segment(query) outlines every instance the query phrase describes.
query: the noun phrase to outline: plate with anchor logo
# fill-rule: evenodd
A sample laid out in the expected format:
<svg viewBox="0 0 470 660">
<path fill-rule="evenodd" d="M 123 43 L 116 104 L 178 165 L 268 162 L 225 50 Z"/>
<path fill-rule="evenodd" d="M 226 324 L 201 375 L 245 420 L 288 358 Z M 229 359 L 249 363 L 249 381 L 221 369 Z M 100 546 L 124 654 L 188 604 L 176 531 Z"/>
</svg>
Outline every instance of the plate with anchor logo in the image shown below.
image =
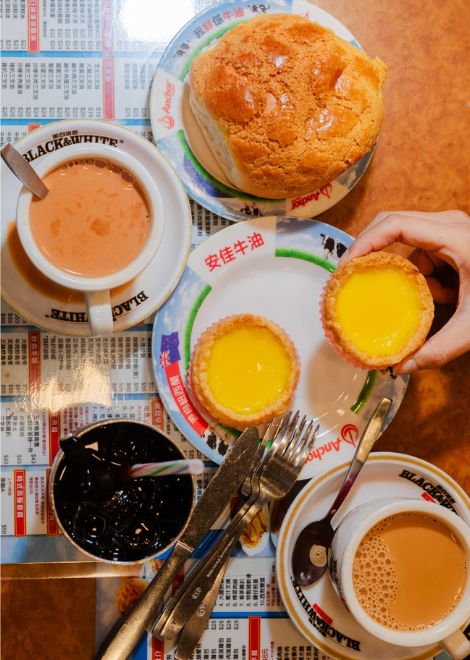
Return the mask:
<svg viewBox="0 0 470 660">
<path fill-rule="evenodd" d="M 229 0 L 212 5 L 195 16 L 175 35 L 163 53 L 153 80 L 149 106 L 153 137 L 157 146 L 177 170 L 189 195 L 197 202 L 213 213 L 233 221 L 237 221 L 264 216 L 287 215 L 305 218 L 312 218 L 334 206 L 357 184 L 364 173 L 373 155 L 374 148 L 334 180 L 317 189 L 295 198 L 285 199 L 266 199 L 254 196 L 234 188 L 223 172 L 201 130 L 190 107 L 188 76 L 193 59 L 203 50 L 210 47 L 228 31 L 240 23 L 265 13 L 290 13 L 297 14 L 332 30 L 339 36 L 360 49 L 359 43 L 341 22 L 321 8 L 300 0 L 273 0 L 268 3 L 254 3 L 249 0 L 240 0 L 237 4 Z"/>
<path fill-rule="evenodd" d="M 319 423 L 320 428 L 315 445 L 302 472 L 302 478 L 310 478 L 352 457 L 358 440 L 371 414 L 383 395 L 394 400 L 385 425 L 393 419 L 403 399 L 409 376 L 392 377 L 389 372 L 358 369 L 336 354 L 325 338 L 320 319 L 320 300 L 326 280 L 353 239 L 344 232 L 325 223 L 283 216 L 260 218 L 233 224 L 216 233 L 192 251 L 185 271 L 174 293 L 156 315 L 152 341 L 153 365 L 160 397 L 174 423 L 196 448 L 216 463 L 221 463 L 237 432 L 212 420 L 200 410 L 191 394 L 187 376 L 192 351 L 201 334 L 214 323 L 231 315 L 245 313 L 261 315 L 282 327 L 293 341 L 300 361 L 300 379 L 291 405 Z"/>
</svg>

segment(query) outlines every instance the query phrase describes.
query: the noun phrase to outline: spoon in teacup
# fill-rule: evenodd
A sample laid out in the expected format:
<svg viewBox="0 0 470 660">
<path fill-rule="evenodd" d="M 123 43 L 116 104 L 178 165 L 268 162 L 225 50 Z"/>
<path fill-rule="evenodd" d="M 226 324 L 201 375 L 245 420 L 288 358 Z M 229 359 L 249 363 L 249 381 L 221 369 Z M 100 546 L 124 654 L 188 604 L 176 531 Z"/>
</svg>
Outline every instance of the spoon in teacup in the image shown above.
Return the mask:
<svg viewBox="0 0 470 660">
<path fill-rule="evenodd" d="M 1 150 L 1 157 L 10 169 L 21 182 L 38 198 L 43 199 L 47 196 L 49 190 L 32 167 L 11 144 L 7 143 Z"/>
<path fill-rule="evenodd" d="M 384 397 L 378 405 L 367 425 L 358 445 L 345 479 L 330 509 L 324 518 L 308 524 L 301 532 L 295 542 L 292 559 L 292 566 L 294 578 L 299 585 L 306 586 L 310 585 L 317 581 L 327 569 L 329 551 L 334 534 L 334 530 L 331 524 L 331 520 L 341 506 L 354 483 L 379 435 L 392 402 L 390 398 Z"/>
</svg>

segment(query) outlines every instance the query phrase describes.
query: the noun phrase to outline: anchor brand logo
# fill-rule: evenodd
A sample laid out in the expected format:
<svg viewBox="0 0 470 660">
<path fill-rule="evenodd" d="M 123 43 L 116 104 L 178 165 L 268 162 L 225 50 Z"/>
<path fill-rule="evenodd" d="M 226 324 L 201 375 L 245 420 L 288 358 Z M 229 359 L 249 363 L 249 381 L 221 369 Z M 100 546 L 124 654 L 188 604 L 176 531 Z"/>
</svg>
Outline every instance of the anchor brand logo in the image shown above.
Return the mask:
<svg viewBox="0 0 470 660">
<path fill-rule="evenodd" d="M 353 424 L 347 424 L 342 427 L 341 432 L 341 436 L 344 441 L 350 444 L 354 445 L 357 439 L 358 435 L 358 428 Z"/>
<path fill-rule="evenodd" d="M 162 125 L 169 129 L 173 128 L 175 122 L 173 118 L 169 115 L 165 115 L 158 120 Z"/>
<path fill-rule="evenodd" d="M 157 120 L 162 124 L 169 129 L 173 128 L 175 121 L 171 114 L 171 107 L 173 98 L 175 91 L 175 85 L 167 80 L 164 95 L 164 103 L 162 109 L 164 112 L 166 114 Z"/>
<path fill-rule="evenodd" d="M 339 452 L 341 448 L 342 443 L 346 443 L 354 447 L 358 437 L 358 430 L 357 426 L 351 423 L 347 423 L 341 428 L 340 435 L 334 440 L 327 442 L 311 451 L 308 457 L 307 462 L 317 459 L 318 460 L 322 460 L 323 455 L 330 452 Z"/>
<path fill-rule="evenodd" d="M 332 185 L 333 184 L 329 183 L 317 190 L 305 196 L 294 199 L 291 200 L 291 210 L 301 207 L 306 206 L 309 202 L 318 201 L 321 195 L 331 199 L 332 189 Z"/>
</svg>

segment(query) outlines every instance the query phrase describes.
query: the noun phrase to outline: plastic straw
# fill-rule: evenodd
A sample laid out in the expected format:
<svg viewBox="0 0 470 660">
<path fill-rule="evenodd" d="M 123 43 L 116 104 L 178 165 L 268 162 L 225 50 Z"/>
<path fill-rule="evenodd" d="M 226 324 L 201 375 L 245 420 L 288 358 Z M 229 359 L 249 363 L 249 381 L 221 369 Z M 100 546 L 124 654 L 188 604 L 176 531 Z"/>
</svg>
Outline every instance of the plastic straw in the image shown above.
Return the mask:
<svg viewBox="0 0 470 660">
<path fill-rule="evenodd" d="M 129 471 L 129 477 L 134 478 L 150 476 L 154 477 L 181 474 L 193 474 L 197 475 L 202 473 L 204 469 L 203 461 L 198 459 L 189 459 L 187 460 L 179 460 L 163 462 L 136 464 L 131 467 Z"/>
</svg>

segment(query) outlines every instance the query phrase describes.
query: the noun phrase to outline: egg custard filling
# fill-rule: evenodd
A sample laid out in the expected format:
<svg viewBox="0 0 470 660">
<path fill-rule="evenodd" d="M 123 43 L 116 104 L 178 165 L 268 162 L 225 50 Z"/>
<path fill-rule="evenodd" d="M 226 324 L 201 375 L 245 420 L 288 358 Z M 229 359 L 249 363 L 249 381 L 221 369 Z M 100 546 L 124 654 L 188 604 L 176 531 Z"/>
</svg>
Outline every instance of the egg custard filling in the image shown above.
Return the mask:
<svg viewBox="0 0 470 660">
<path fill-rule="evenodd" d="M 259 424 L 285 412 L 290 401 L 298 379 L 299 369 L 295 348 L 286 333 L 274 323 L 257 315 L 243 314 L 229 317 L 212 326 L 201 336 L 194 350 L 190 368 L 191 388 L 198 401 L 214 419 L 226 425 L 241 429 L 251 424 Z"/>
<path fill-rule="evenodd" d="M 384 355 L 392 355 L 403 350 L 410 337 L 417 329 L 421 316 L 421 308 L 419 292 L 409 277 L 397 268 L 383 268 L 377 267 L 352 274 L 343 284 L 338 293 L 336 300 L 336 309 L 337 319 L 344 335 L 362 351 L 371 356 Z"/>
<path fill-rule="evenodd" d="M 352 260 L 336 271 L 328 283 L 323 304 L 323 323 L 329 339 L 338 348 L 365 366 L 379 368 L 396 364 L 416 350 L 424 342 L 432 322 L 434 305 L 426 281 L 412 263 L 399 256 L 386 253 L 374 253 Z"/>
</svg>

